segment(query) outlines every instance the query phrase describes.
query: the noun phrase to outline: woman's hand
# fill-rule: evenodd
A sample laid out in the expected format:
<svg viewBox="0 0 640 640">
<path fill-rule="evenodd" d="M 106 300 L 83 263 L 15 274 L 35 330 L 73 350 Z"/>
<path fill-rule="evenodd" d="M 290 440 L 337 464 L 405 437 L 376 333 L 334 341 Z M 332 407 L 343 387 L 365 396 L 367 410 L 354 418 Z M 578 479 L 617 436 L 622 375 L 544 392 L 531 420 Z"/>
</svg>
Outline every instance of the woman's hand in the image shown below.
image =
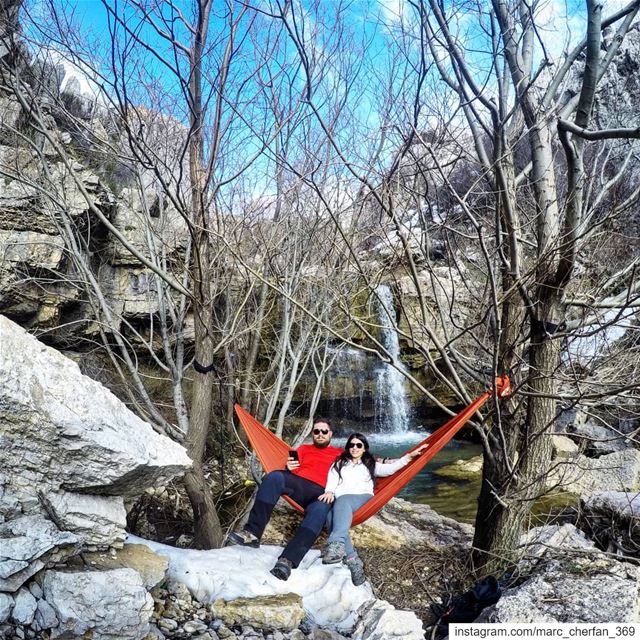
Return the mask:
<svg viewBox="0 0 640 640">
<path fill-rule="evenodd" d="M 411 453 L 407 454 L 410 460 L 412 460 L 421 455 L 427 449 L 429 445 L 427 444 L 423 444 Z"/>
<path fill-rule="evenodd" d="M 318 497 L 318 500 L 326 503 L 329 504 L 333 502 L 335 498 L 334 499 L 334 494 L 331 492 L 325 492 Z"/>
</svg>

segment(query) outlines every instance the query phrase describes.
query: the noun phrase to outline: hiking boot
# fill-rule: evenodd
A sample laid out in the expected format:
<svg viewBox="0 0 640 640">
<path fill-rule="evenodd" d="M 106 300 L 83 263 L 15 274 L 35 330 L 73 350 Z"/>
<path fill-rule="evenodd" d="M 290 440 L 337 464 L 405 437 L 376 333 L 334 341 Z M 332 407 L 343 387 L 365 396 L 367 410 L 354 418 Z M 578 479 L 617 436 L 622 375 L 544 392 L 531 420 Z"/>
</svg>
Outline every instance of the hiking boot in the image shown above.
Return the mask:
<svg viewBox="0 0 640 640">
<path fill-rule="evenodd" d="M 349 569 L 351 575 L 352 583 L 356 586 L 362 585 L 366 580 L 366 576 L 363 563 L 357 554 L 353 554 L 352 556 L 346 557 L 343 561 Z"/>
<path fill-rule="evenodd" d="M 270 573 L 280 580 L 286 581 L 290 576 L 292 568 L 292 562 L 288 559 L 284 557 L 279 557 L 275 565 L 270 571 Z"/>
<path fill-rule="evenodd" d="M 246 546 L 254 548 L 259 548 L 260 544 L 260 541 L 257 536 L 245 529 L 240 529 L 242 530 L 232 532 L 228 535 L 228 539 L 234 543 L 242 546 Z"/>
<path fill-rule="evenodd" d="M 339 562 L 345 557 L 345 547 L 343 542 L 339 541 L 329 541 L 326 545 L 323 551 L 323 556 L 322 560 L 323 564 L 334 564 Z"/>
</svg>

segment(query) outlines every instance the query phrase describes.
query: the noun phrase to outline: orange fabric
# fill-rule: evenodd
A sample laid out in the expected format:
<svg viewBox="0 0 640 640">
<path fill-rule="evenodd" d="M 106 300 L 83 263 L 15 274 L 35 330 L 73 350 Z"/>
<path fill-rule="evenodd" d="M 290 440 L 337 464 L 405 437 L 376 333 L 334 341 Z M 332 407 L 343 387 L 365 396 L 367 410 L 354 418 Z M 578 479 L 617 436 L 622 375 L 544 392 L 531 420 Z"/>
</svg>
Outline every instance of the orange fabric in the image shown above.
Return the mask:
<svg viewBox="0 0 640 640">
<path fill-rule="evenodd" d="M 363 522 L 376 513 L 410 481 L 449 441 L 459 431 L 475 412 L 479 410 L 491 396 L 493 391 L 488 389 L 467 407 L 407 452 L 409 453 L 425 443 L 429 445 L 427 450 L 393 475 L 377 479 L 374 497 L 354 513 L 352 527 Z M 278 438 L 241 407 L 236 404 L 235 409 L 241 424 L 262 465 L 267 472 L 284 468 L 290 448 L 288 444 Z M 499 397 L 505 397 L 511 393 L 509 378 L 504 376 L 496 379 L 496 392 Z M 302 513 L 302 507 L 284 495 L 284 498 Z"/>
</svg>

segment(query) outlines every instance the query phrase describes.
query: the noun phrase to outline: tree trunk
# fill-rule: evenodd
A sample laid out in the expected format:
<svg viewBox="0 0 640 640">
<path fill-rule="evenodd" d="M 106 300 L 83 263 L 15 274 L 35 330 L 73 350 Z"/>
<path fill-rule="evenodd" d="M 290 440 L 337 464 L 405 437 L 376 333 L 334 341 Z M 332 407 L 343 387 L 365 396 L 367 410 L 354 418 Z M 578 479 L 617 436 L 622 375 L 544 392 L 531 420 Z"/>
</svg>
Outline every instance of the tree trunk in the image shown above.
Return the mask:
<svg viewBox="0 0 640 640">
<path fill-rule="evenodd" d="M 514 561 L 513 550 L 517 548 L 533 503 L 542 492 L 551 461 L 551 428 L 556 412 L 555 396 L 557 389 L 556 375 L 560 362 L 560 340 L 554 338 L 535 325 L 529 351 L 530 372 L 527 389 L 530 395 L 525 418 L 517 405 L 506 403 L 502 417 L 501 440 L 485 461 L 474 540 L 474 566 L 484 573 L 500 572 Z"/>
<path fill-rule="evenodd" d="M 204 549 L 221 547 L 223 542 L 223 534 L 211 492 L 204 476 L 202 464 L 204 458 L 213 398 L 213 372 L 196 373 L 191 404 L 190 426 L 185 443 L 189 455 L 193 461 L 193 469 L 185 475 L 185 486 L 193 509 L 194 521 L 194 547 Z M 212 363 L 214 354 L 213 341 L 209 331 L 211 312 L 210 304 L 195 313 L 196 344 L 196 360 L 205 367 Z"/>
</svg>

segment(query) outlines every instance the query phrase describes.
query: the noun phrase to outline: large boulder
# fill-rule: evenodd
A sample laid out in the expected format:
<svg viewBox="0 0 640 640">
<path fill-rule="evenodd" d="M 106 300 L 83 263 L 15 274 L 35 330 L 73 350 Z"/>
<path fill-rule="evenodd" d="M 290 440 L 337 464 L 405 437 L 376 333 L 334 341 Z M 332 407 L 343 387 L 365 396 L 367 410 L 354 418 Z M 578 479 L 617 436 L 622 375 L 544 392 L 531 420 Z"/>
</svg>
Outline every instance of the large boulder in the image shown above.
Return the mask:
<svg viewBox="0 0 640 640">
<path fill-rule="evenodd" d="M 77 364 L 37 340 L 15 324 L 0 315 L 0 436 L 0 524 L 0 565 L 0 591 L 14 592 L 35 573 L 87 550 L 105 549 L 124 544 L 126 520 L 124 497 L 141 493 L 149 486 L 163 483 L 189 469 L 191 462 L 182 446 L 155 432 L 150 425 L 139 418 L 102 385 L 81 374 Z"/>
<path fill-rule="evenodd" d="M 450 547 L 454 545 L 465 545 L 470 543 L 473 535 L 473 526 L 440 515 L 427 504 L 415 504 L 399 498 L 393 498 L 378 514 L 352 530 L 351 534 L 355 545 L 370 548 L 396 549 L 408 544 L 424 544 L 436 548 Z"/>
<path fill-rule="evenodd" d="M 15 324 L 0 315 L 0 343 L 4 346 L 0 353 L 0 431 L 0 466 L 15 486 L 28 494 L 41 490 L 110 495 L 139 494 L 148 486 L 160 483 L 185 472 L 191 463 L 183 447 L 155 432 L 150 425 L 139 418 L 102 385 L 81 374 L 77 364 L 41 343 Z"/>
<path fill-rule="evenodd" d="M 96 640 L 140 640 L 149 632 L 149 623 L 153 610 L 153 599 L 146 590 L 140 575 L 135 570 L 123 568 L 106 571 L 45 571 L 43 583 L 44 598 L 53 611 L 59 625 L 52 629 L 51 638 L 90 637 Z"/>
<path fill-rule="evenodd" d="M 639 623 L 638 568 L 611 561 L 594 564 L 552 565 L 535 575 L 519 587 L 505 591 L 496 605 L 484 610 L 476 622 L 509 623 L 611 623 Z"/>
<path fill-rule="evenodd" d="M 640 488 L 640 450 L 630 448 L 603 455 L 598 458 L 591 458 L 580 454 L 557 460 L 546 477 L 547 486 L 579 495 L 590 494 L 607 489 L 614 491 L 632 491 Z"/>
<path fill-rule="evenodd" d="M 616 561 L 596 549 L 592 541 L 571 524 L 537 527 L 526 533 L 521 540 L 522 558 L 518 564 L 518 575 L 530 576 L 520 584 L 505 590 L 497 603 L 483 611 L 476 622 L 509 623 L 587 623 L 638 622 L 640 609 L 640 569 L 630 564 Z"/>
<path fill-rule="evenodd" d="M 112 549 L 108 552 L 98 552 L 84 554 L 84 560 L 96 569 L 107 570 L 117 568 L 131 568 L 138 572 L 147 588 L 151 589 L 165 580 L 168 563 L 167 558 L 156 553 L 147 546 L 142 544 L 127 544 L 121 549 Z"/>
<path fill-rule="evenodd" d="M 632 443 L 622 434 L 606 426 L 589 421 L 582 423 L 575 423 L 567 429 L 567 435 L 581 447 L 586 455 L 590 457 L 597 457 L 630 448 Z"/>
</svg>

